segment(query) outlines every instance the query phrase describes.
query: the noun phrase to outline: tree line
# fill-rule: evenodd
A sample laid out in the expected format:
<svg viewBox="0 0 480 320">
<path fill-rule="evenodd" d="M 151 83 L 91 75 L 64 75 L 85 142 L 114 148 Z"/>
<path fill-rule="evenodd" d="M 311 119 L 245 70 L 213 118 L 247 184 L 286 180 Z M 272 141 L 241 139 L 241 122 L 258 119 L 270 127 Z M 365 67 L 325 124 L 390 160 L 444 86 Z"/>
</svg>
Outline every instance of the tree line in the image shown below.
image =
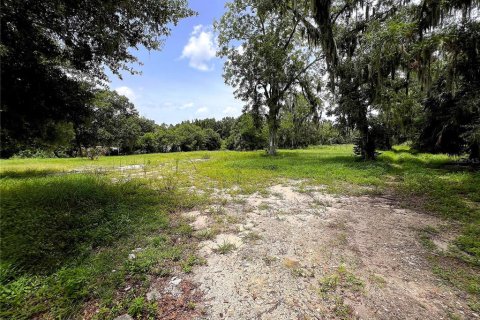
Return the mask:
<svg viewBox="0 0 480 320">
<path fill-rule="evenodd" d="M 264 119 L 257 121 L 249 112 L 237 118 L 228 117 L 218 120 L 213 118 L 184 121 L 176 125 L 158 124 L 140 115 L 133 104 L 125 97 L 114 91 L 103 89 L 95 89 L 89 104 L 90 108 L 88 121 L 74 123 L 63 121 L 50 128 L 48 140 L 41 138 L 27 145 L 15 144 L 2 150 L 16 157 L 65 157 L 86 156 L 94 158 L 100 155 L 179 152 L 206 150 L 236 150 L 240 151 L 266 149 L 269 132 Z M 303 119 L 297 122 L 296 115 L 285 110 L 279 130 L 280 146 L 284 148 L 297 148 L 315 144 L 329 144 L 350 142 L 344 133 L 330 121 L 314 122 Z"/>
<path fill-rule="evenodd" d="M 66 1 L 4 0 L 1 13 L 1 157 L 17 154 L 29 155 L 41 150 L 55 153 L 59 156 L 80 154 L 82 149 L 98 146 L 114 147 L 125 153 L 228 149 L 243 150 L 266 148 L 269 154 L 274 155 L 278 147 L 296 148 L 330 141 L 355 143 L 355 151 L 362 159 L 375 159 L 376 149 L 387 149 L 396 143 L 411 141 L 417 150 L 455 154 L 468 153 L 472 160 L 480 159 L 480 0 L 375 1 L 371 0 L 314 0 L 310 1 L 234 0 L 226 4 L 226 13 L 214 24 L 218 35 L 218 56 L 225 58 L 224 81 L 233 87 L 235 96 L 245 103 L 244 114 L 237 119 L 192 121 L 173 126 L 159 125 L 139 116 L 133 105 L 125 98 L 100 86 L 107 80 L 106 68 L 119 76 L 121 71 L 137 72 L 131 66 L 138 61 L 130 49 L 142 46 L 150 50 L 158 50 L 178 21 L 197 14 L 188 7 L 186 0 Z"/>
</svg>

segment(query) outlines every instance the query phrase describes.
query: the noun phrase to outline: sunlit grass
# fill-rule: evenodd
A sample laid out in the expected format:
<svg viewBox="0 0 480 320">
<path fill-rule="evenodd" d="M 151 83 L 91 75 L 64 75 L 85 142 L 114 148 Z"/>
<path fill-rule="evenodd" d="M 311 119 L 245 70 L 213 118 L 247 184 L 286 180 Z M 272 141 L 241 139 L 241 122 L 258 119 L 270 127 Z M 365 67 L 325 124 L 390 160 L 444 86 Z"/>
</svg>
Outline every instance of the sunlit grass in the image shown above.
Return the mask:
<svg viewBox="0 0 480 320">
<path fill-rule="evenodd" d="M 192 230 L 174 212 L 205 203 L 208 197 L 216 198 L 218 190 L 226 188 L 233 193 L 264 192 L 269 185 L 291 179 L 300 179 L 304 185 L 324 185 L 328 192 L 340 194 L 394 194 L 404 205 L 449 219 L 462 228 L 461 235 L 453 242 L 469 263 L 478 264 L 480 257 L 480 173 L 454 164 L 458 158 L 445 155 L 418 154 L 403 146 L 381 153 L 377 161 L 363 162 L 354 157 L 351 145 L 314 147 L 303 150 L 280 150 L 277 157 L 267 157 L 264 151 L 246 152 L 220 151 L 158 154 L 106 157 L 93 161 L 85 159 L 22 159 L 0 160 L 1 222 L 2 231 L 0 281 L 0 317 L 20 318 L 46 313 L 50 316 L 64 318 L 78 313 L 83 302 L 93 299 L 99 300 L 107 318 L 129 309 L 140 292 L 132 293 L 120 301 L 115 301 L 114 292 L 126 285 L 125 278 L 143 282 L 143 289 L 149 282 L 142 278 L 147 272 L 161 276 L 169 274 L 171 266 L 177 263 L 180 268 L 191 267 L 187 260 L 192 253 Z M 142 247 L 135 260 L 128 260 L 129 253 L 136 247 Z M 192 190 L 205 191 L 204 197 L 199 197 Z M 173 243 L 171 237 L 184 239 L 179 242 Z"/>
</svg>

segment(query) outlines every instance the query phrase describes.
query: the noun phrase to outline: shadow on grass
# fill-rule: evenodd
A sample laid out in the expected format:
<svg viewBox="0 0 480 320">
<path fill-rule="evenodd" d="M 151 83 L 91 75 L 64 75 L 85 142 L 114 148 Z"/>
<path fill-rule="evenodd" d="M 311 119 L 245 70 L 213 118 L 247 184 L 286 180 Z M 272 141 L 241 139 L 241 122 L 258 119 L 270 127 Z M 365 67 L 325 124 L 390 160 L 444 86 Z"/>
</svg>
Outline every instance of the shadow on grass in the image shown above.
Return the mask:
<svg viewBox="0 0 480 320">
<path fill-rule="evenodd" d="M 158 273 L 169 272 L 171 264 L 182 259 L 184 245 L 191 234 L 191 228 L 180 219 L 170 220 L 170 213 L 179 209 L 187 209 L 198 203 L 199 198 L 183 194 L 170 184 L 160 181 L 137 179 L 127 182 L 112 182 L 109 178 L 93 175 L 80 174 L 76 175 L 58 175 L 25 179 L 13 179 L 5 178 L 0 181 L 1 200 L 0 205 L 2 216 L 0 223 L 1 234 L 0 249 L 0 319 L 29 319 L 33 318 L 72 319 L 80 318 L 79 313 L 85 301 L 95 299 L 113 308 L 107 318 L 112 318 L 125 311 L 128 305 L 113 305 L 112 298 L 125 282 L 134 277 L 140 279 L 157 267 Z M 133 248 L 141 248 L 133 259 L 126 258 Z M 128 302 L 129 297 L 120 297 L 119 300 Z"/>
<path fill-rule="evenodd" d="M 91 253 L 92 249 L 107 246 L 120 237 L 131 232 L 139 219 L 148 219 L 157 200 L 155 192 L 135 182 L 113 184 L 106 180 L 98 177 L 81 175 L 40 177 L 26 180 L 3 179 L 0 184 L 2 200 L 0 206 L 2 217 L 0 224 L 2 235 L 0 256 L 2 263 L 9 263 L 26 272 L 44 274 L 54 272 L 74 259 L 79 260 Z"/>
<path fill-rule="evenodd" d="M 22 179 L 26 178 L 30 178 L 43 177 L 59 173 L 59 171 L 47 169 L 37 170 L 39 169 L 29 169 L 27 170 L 21 171 L 11 170 L 0 172 L 0 179 L 3 178 Z"/>
</svg>

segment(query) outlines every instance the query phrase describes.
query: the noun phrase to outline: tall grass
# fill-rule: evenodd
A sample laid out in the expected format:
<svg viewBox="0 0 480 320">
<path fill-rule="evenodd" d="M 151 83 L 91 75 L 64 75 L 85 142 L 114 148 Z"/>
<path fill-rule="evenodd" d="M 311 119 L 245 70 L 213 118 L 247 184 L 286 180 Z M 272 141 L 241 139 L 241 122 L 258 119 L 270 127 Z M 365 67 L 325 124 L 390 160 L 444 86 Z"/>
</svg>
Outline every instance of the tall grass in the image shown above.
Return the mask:
<svg viewBox="0 0 480 320">
<path fill-rule="evenodd" d="M 183 248 L 169 244 L 142 254 L 133 262 L 129 262 L 127 256 L 137 246 L 154 246 L 148 240 L 151 235 L 163 236 L 167 244 L 170 235 L 175 232 L 168 214 L 184 206 L 190 207 L 194 204 L 189 198 L 178 194 L 177 190 L 166 190 L 152 186 L 150 181 L 140 180 L 112 183 L 108 178 L 89 175 L 66 175 L 17 179 L 4 179 L 0 181 L 1 198 L 0 289 L 0 318 L 29 318 L 47 313 L 56 318 L 67 318 L 75 314 L 84 302 L 91 299 L 103 299 L 107 303 L 115 303 L 112 299 L 115 291 L 128 277 L 155 267 L 166 267 L 165 260 L 181 259 Z"/>
<path fill-rule="evenodd" d="M 454 164 L 457 158 L 444 155 L 418 154 L 405 147 L 398 147 L 391 151 L 383 152 L 377 161 L 358 161 L 353 155 L 351 145 L 308 148 L 304 150 L 281 150 L 276 158 L 265 156 L 264 152 L 200 152 L 104 157 L 96 161 L 81 159 L 26 159 L 0 160 L 1 231 L 0 256 L 0 318 L 29 318 L 42 315 L 52 318 L 66 318 L 77 316 L 86 301 L 97 301 L 100 306 L 99 318 L 110 318 L 131 308 L 138 309 L 141 292 L 148 284 L 145 274 L 166 275 L 175 264 L 187 264 L 194 249 L 189 226 L 170 213 L 205 202 L 187 191 L 193 185 L 209 194 L 220 188 L 238 187 L 232 190 L 249 193 L 262 190 L 272 183 L 287 179 L 303 179 L 305 183 L 325 185 L 329 192 L 344 194 L 394 194 L 407 206 L 442 216 L 461 233 L 453 244 L 472 267 L 477 269 L 480 259 L 480 173 Z M 129 281 L 143 284 L 120 297 L 115 293 Z M 141 163 L 142 169 L 122 171 L 119 167 Z M 76 169 L 103 172 L 99 175 L 70 173 Z M 131 250 L 138 247 L 143 249 L 134 260 L 127 259 Z"/>
</svg>

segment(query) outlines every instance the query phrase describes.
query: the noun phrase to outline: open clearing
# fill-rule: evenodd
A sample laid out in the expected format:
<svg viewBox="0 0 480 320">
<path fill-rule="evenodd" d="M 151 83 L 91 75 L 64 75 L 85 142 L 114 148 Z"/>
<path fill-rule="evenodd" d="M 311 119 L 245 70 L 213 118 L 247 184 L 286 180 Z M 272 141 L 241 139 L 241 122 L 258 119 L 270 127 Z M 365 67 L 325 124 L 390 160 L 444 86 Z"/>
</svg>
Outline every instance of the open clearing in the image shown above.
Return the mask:
<svg viewBox="0 0 480 320">
<path fill-rule="evenodd" d="M 200 251 L 207 261 L 206 265 L 194 268 L 192 279 L 204 294 L 204 319 L 329 319 L 333 318 L 390 319 L 447 319 L 453 315 L 469 318 L 479 317 L 467 305 L 462 292 L 445 286 L 432 275 L 425 248 L 418 242 L 418 231 L 427 228 L 441 228 L 444 222 L 437 218 L 406 209 L 401 209 L 390 199 L 378 197 L 351 197 L 327 195 L 317 188 L 303 189 L 293 180 L 268 188 L 269 195 L 223 196 L 229 200 L 222 213 L 197 212 L 186 215 L 194 218 L 192 224 L 199 232 L 206 230 L 223 230 L 215 237 L 200 244 Z M 220 250 L 230 244 L 232 248 L 225 252 Z"/>
<path fill-rule="evenodd" d="M 9 160 L 1 162 L 2 220 L 2 255 L 0 296 L 1 318 L 152 319 L 476 319 L 480 316 L 479 224 L 479 173 L 451 164 L 452 158 L 442 155 L 412 154 L 406 147 L 383 153 L 377 162 L 358 162 L 351 154 L 351 146 L 329 146 L 296 151 L 281 151 L 278 157 L 265 157 L 262 152 L 201 152 L 111 157 L 90 161 L 82 159 Z"/>
</svg>

